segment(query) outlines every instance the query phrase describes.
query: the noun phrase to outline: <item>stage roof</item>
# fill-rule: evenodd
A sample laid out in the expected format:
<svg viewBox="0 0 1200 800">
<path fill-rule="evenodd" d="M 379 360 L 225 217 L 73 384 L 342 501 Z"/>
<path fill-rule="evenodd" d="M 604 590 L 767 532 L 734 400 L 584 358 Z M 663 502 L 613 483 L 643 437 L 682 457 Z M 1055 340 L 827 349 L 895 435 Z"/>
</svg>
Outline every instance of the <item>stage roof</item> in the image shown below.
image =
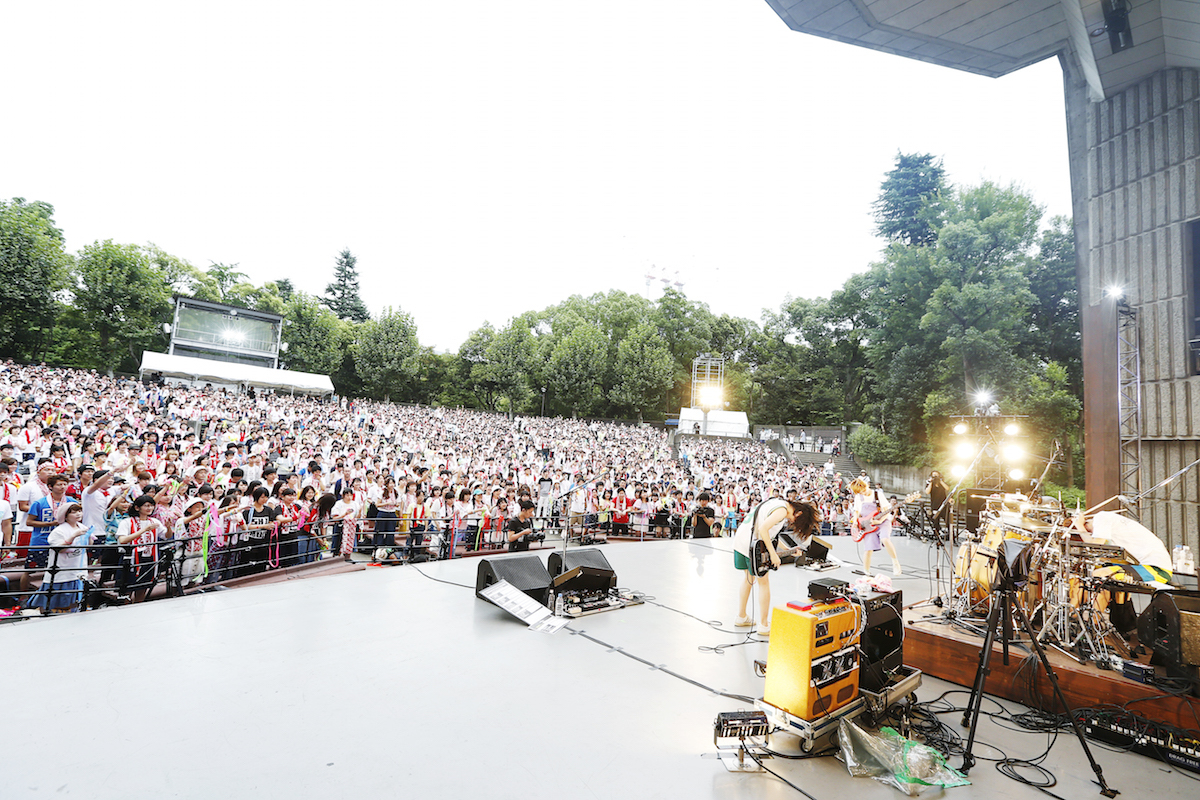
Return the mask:
<svg viewBox="0 0 1200 800">
<path fill-rule="evenodd" d="M 144 351 L 140 373 L 155 372 L 160 373 L 165 377 L 185 378 L 190 380 L 229 384 L 244 384 L 259 388 L 267 388 L 296 393 L 325 395 L 335 392 L 329 376 L 295 371 L 269 368 L 229 362 Z"/>
<path fill-rule="evenodd" d="M 1128 4 L 1132 47 L 1113 53 L 1100 0 L 766 0 L 773 10 L 793 30 L 993 77 L 998 77 L 1071 48 L 1076 54 L 1096 100 L 1109 95 L 1167 67 L 1200 68 L 1200 3 L 1183 0 L 1153 0 Z"/>
</svg>

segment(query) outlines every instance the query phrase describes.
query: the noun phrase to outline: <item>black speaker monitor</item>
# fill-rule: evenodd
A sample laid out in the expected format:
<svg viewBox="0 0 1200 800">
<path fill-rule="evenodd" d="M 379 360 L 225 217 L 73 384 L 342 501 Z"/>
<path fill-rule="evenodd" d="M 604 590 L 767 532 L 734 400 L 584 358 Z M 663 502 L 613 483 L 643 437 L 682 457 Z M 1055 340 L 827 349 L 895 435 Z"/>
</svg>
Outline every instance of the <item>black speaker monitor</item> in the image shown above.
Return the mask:
<svg viewBox="0 0 1200 800">
<path fill-rule="evenodd" d="M 596 548 L 583 548 L 579 549 L 569 549 L 564 552 L 556 550 L 550 553 L 548 561 L 548 568 L 551 576 L 556 576 L 580 566 L 591 567 L 615 572 L 602 551 Z"/>
<path fill-rule="evenodd" d="M 551 581 L 550 574 L 537 555 L 524 555 L 481 559 L 477 569 L 476 593 L 478 598 L 486 600 L 481 591 L 503 579 L 538 602 L 546 605 L 547 595 Z"/>
</svg>

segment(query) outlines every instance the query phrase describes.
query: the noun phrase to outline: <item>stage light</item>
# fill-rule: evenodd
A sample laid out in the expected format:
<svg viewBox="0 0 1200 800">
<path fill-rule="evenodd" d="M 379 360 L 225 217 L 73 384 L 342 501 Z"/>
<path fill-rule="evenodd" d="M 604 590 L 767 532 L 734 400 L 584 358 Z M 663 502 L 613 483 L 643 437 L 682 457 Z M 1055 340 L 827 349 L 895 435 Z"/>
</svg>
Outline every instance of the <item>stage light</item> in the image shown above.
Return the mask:
<svg viewBox="0 0 1200 800">
<path fill-rule="evenodd" d="M 1124 289 L 1123 285 L 1113 284 L 1104 288 L 1104 295 L 1108 297 L 1112 297 L 1116 299 L 1121 299 L 1124 294 Z"/>
<path fill-rule="evenodd" d="M 1023 470 L 1017 468 L 1009 471 L 1008 476 L 1011 480 L 1015 481 L 1019 481 L 1025 479 L 1025 474 Z M 1024 507 L 1023 510 L 1027 510 Z"/>
<path fill-rule="evenodd" d="M 981 390 L 974 395 L 975 402 L 980 405 L 986 404 L 990 402 L 992 398 L 990 392 Z"/>
<path fill-rule="evenodd" d="M 245 336 L 243 332 L 232 328 L 222 331 L 222 339 L 227 342 L 241 342 L 244 340 Z"/>
<path fill-rule="evenodd" d="M 955 478 L 963 478 L 967 473 L 967 469 L 965 465 L 957 464 L 951 468 L 951 475 Z"/>
<path fill-rule="evenodd" d="M 963 459 L 970 459 L 975 455 L 976 451 L 975 444 L 971 441 L 961 441 L 955 445 L 954 452 L 956 457 Z"/>
<path fill-rule="evenodd" d="M 953 427 L 953 432 L 958 435 L 964 435 L 967 431 L 967 427 L 965 423 L 960 422 Z"/>
<path fill-rule="evenodd" d="M 701 406 L 710 408 L 719 407 L 723 404 L 723 393 L 721 387 L 717 386 L 707 386 L 700 389 L 700 400 Z"/>
<path fill-rule="evenodd" d="M 1016 436 L 1020 431 L 1019 426 L 1015 423 L 1010 423 L 1005 426 L 1004 431 L 1005 435 L 1010 436 Z"/>
<path fill-rule="evenodd" d="M 1002 453 L 1003 459 L 1010 462 L 1022 460 L 1025 456 L 1025 450 L 1019 445 L 1011 443 L 1003 446 Z"/>
</svg>

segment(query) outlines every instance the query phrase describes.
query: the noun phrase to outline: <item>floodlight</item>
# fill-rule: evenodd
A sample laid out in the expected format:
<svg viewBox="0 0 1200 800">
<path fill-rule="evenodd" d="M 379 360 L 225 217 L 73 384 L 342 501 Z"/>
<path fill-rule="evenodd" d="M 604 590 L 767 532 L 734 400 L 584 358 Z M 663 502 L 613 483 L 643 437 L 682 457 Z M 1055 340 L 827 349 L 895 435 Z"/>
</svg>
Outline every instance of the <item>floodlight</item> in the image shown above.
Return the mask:
<svg viewBox="0 0 1200 800">
<path fill-rule="evenodd" d="M 961 441 L 955 445 L 954 452 L 957 457 L 963 459 L 970 459 L 976 454 L 976 448 L 974 442 L 970 441 Z"/>
<path fill-rule="evenodd" d="M 967 473 L 967 469 L 965 465 L 957 464 L 951 468 L 951 475 L 955 478 L 963 478 Z"/>
<path fill-rule="evenodd" d="M 1123 285 L 1116 284 L 1112 284 L 1104 288 L 1105 296 L 1121 299 L 1124 294 L 1124 289 Z"/>
<path fill-rule="evenodd" d="M 1004 446 L 1002 450 L 1003 459 L 1010 462 L 1022 460 L 1025 456 L 1025 450 L 1019 445 L 1010 443 Z"/>
<path fill-rule="evenodd" d="M 289 343 L 287 342 L 283 342 L 280 344 L 280 348 L 283 352 L 287 352 L 289 348 Z"/>
<path fill-rule="evenodd" d="M 960 422 L 954 426 L 953 431 L 955 434 L 960 435 L 967 433 L 967 427 L 965 423 Z"/>
<path fill-rule="evenodd" d="M 1011 480 L 1015 481 L 1019 481 L 1024 479 L 1025 475 L 1024 471 L 1018 468 L 1016 468 L 1009 471 L 1008 476 Z"/>
<path fill-rule="evenodd" d="M 1010 423 L 1005 426 L 1004 431 L 1005 435 L 1010 436 L 1014 436 L 1018 434 L 1020 430 L 1018 425 L 1015 423 Z"/>
<path fill-rule="evenodd" d="M 974 396 L 976 403 L 981 405 L 990 402 L 992 398 L 990 392 L 983 390 L 977 392 Z"/>
<path fill-rule="evenodd" d="M 717 386 L 705 386 L 700 391 L 700 402 L 703 407 L 720 407 L 723 403 L 723 393 L 721 387 Z"/>
</svg>

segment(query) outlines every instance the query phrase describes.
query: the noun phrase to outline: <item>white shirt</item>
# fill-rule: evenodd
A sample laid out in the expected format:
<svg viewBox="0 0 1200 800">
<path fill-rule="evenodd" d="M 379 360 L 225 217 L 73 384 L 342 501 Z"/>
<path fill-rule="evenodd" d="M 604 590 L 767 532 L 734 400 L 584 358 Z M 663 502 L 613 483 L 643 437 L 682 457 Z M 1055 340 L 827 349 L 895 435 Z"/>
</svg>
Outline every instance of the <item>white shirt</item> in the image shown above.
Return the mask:
<svg viewBox="0 0 1200 800">
<path fill-rule="evenodd" d="M 45 496 L 45 495 L 36 479 L 31 478 L 23 484 L 18 490 L 16 496 L 18 504 L 23 501 L 27 501 L 30 505 Z M 18 510 L 18 530 L 23 531 L 32 530 L 32 526 L 27 523 L 27 512 Z"/>
<path fill-rule="evenodd" d="M 57 565 L 58 571 L 54 575 L 54 584 L 60 584 L 83 579 L 87 572 L 86 548 L 93 534 L 86 533 L 75 539 L 72 546 L 58 551 L 50 549 L 49 562 L 51 568 Z M 73 528 L 65 523 L 55 528 L 49 535 L 48 542 L 51 547 L 61 546 L 80 529 L 87 530 L 87 526 L 81 524 L 78 528 Z M 43 583 L 49 582 L 51 571 L 47 570 Z"/>
</svg>

